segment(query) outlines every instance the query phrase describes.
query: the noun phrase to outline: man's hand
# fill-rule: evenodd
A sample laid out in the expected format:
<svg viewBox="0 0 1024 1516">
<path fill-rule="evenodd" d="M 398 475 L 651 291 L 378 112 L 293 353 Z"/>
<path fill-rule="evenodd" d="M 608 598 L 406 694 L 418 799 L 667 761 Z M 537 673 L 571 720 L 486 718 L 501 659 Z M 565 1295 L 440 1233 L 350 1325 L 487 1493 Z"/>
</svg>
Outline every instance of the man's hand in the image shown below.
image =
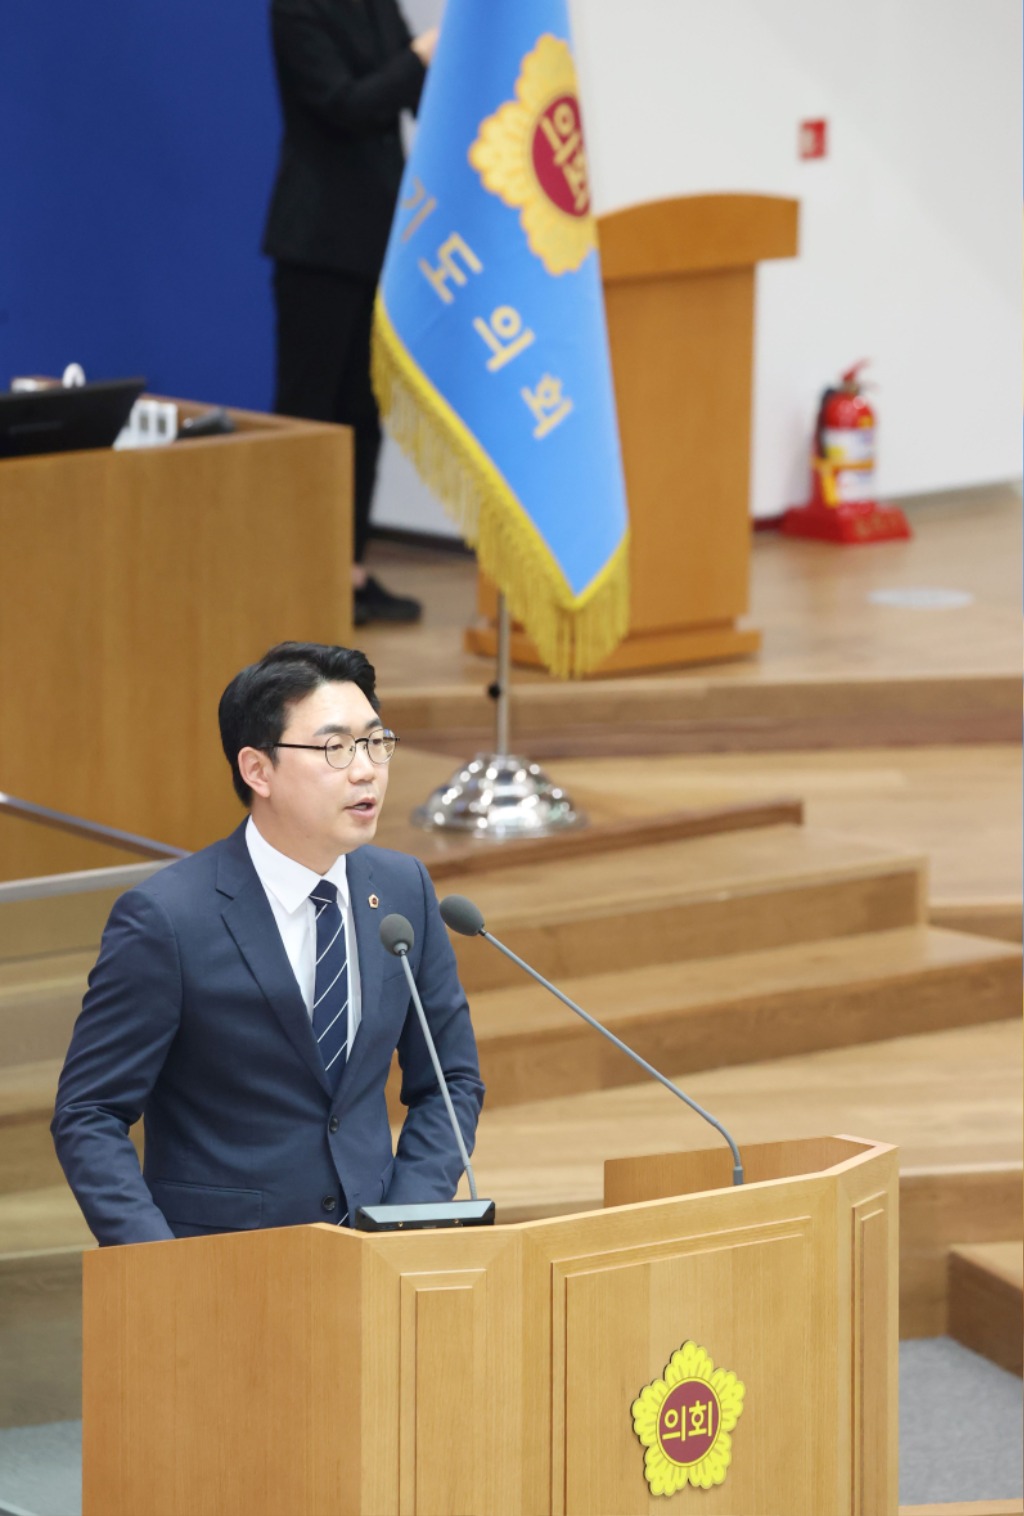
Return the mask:
<svg viewBox="0 0 1024 1516">
<path fill-rule="evenodd" d="M 414 38 L 410 44 L 411 48 L 425 67 L 429 67 L 434 55 L 439 35 L 439 27 L 433 27 Z"/>
</svg>

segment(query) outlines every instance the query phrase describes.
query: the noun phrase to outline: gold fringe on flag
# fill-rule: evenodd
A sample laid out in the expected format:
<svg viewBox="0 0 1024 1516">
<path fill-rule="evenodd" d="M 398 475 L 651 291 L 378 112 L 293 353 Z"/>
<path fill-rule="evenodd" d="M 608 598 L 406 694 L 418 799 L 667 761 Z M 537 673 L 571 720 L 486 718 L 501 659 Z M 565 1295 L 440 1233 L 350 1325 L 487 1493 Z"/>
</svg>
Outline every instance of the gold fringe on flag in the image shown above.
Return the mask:
<svg viewBox="0 0 1024 1516">
<path fill-rule="evenodd" d="M 390 433 L 414 463 L 425 483 L 436 493 L 476 554 L 481 567 L 505 595 L 511 616 L 522 624 L 549 670 L 558 677 L 577 677 L 597 667 L 625 637 L 629 621 L 628 529 L 610 561 L 583 594 L 575 598 L 554 557 L 511 487 L 463 422 L 420 370 L 394 331 L 379 292 L 376 300 L 372 349 L 372 383 Z"/>
</svg>

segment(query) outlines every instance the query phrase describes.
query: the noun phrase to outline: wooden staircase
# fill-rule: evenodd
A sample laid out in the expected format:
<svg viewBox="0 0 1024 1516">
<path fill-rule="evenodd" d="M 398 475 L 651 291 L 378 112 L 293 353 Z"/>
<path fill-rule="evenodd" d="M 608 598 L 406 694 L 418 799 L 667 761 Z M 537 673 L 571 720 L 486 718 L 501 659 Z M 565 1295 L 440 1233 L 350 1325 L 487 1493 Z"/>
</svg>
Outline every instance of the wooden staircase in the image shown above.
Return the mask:
<svg viewBox="0 0 1024 1516">
<path fill-rule="evenodd" d="M 920 926 L 909 927 L 682 962 L 645 964 L 631 969 L 579 977 L 556 976 L 559 987 L 653 1065 L 675 1075 L 989 1021 L 1014 1015 L 1020 955 L 1002 944 Z M 490 1107 L 633 1083 L 637 1067 L 537 985 L 526 979 L 523 984 L 474 993 L 473 1016 Z"/>
<path fill-rule="evenodd" d="M 763 807 L 710 832 L 698 822 L 644 828 L 637 846 L 611 828 L 604 847 L 581 843 L 485 856 L 449 851 L 433 860 L 439 894 L 466 894 L 480 906 L 489 929 L 664 1071 L 729 1120 L 731 1082 L 746 1092 L 737 1108 L 740 1140 L 858 1130 L 898 1141 L 910 1081 L 924 1081 L 915 1119 L 940 1130 L 949 1069 L 974 1056 L 972 1080 L 991 1089 L 1016 1031 L 1005 1022 L 1019 1013 L 1020 949 L 1011 943 L 928 925 L 925 861 L 855 837 L 836 836 L 802 827 L 791 806 L 767 815 Z M 110 903 L 135 874 L 87 888 L 42 899 L 0 897 L 0 1360 L 13 1366 L 0 1397 L 0 1425 L 63 1418 L 78 1413 L 80 1252 L 93 1244 L 56 1162 L 48 1132 L 57 1077 Z M 600 1158 L 716 1141 L 622 1057 L 482 940 L 455 939 L 461 974 L 470 996 L 488 1094 L 476 1163 L 479 1188 L 497 1199 L 504 1219 L 599 1204 Z M 973 1232 L 963 1231 L 964 1207 L 946 1201 L 906 1227 L 906 1330 L 945 1329 L 947 1255 L 954 1242 L 965 1246 L 948 1266 L 959 1290 L 984 1291 L 977 1249 L 1020 1235 L 1012 1194 L 1019 1200 L 1019 1136 L 1006 1137 L 1002 1120 L 1000 1143 L 986 1145 L 972 1183 L 992 1201 Z M 915 1154 L 943 1179 L 951 1164 L 944 1147 Z M 916 1181 L 905 1179 L 904 1205 L 915 1215 Z"/>
<path fill-rule="evenodd" d="M 1019 1014 L 1020 950 L 1011 944 L 928 926 L 924 861 L 856 839 L 834 836 L 787 824 L 518 868 L 507 875 L 445 878 L 443 892 L 470 896 L 483 912 L 488 929 L 656 1066 L 677 1074 L 997 1020 Z M 633 1082 L 636 1067 L 482 939 L 455 938 L 460 971 L 470 998 L 490 1107 Z"/>
</svg>

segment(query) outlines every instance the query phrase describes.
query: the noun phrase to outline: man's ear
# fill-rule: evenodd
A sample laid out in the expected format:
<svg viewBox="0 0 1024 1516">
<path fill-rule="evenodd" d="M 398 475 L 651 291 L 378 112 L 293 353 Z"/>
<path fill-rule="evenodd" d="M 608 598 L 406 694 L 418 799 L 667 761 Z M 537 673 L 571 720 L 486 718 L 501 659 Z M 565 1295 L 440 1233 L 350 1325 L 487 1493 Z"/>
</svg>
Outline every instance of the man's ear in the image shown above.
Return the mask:
<svg viewBox="0 0 1024 1516">
<path fill-rule="evenodd" d="M 255 795 L 267 798 L 270 792 L 270 783 L 273 767 L 269 754 L 264 751 L 251 747 L 245 747 L 238 753 L 237 760 L 241 777 Z"/>
</svg>

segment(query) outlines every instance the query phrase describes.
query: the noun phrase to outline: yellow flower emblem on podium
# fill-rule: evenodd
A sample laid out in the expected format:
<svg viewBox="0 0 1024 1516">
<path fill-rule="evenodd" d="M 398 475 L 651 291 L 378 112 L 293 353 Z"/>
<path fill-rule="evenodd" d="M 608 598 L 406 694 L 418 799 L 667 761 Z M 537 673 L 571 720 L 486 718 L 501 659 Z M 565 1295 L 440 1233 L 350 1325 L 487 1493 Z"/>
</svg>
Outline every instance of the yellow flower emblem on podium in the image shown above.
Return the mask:
<svg viewBox="0 0 1024 1516">
<path fill-rule="evenodd" d="M 546 33 L 523 59 L 516 85 L 516 96 L 483 121 L 467 156 L 487 189 L 511 207 L 520 209 L 520 222 L 530 248 L 552 275 L 576 270 L 597 242 L 596 226 L 590 207 L 589 181 L 573 59 L 566 42 Z"/>
<path fill-rule="evenodd" d="M 717 1368 L 704 1348 L 688 1340 L 672 1355 L 662 1377 L 644 1388 L 632 1405 L 633 1427 L 646 1452 L 644 1474 L 653 1495 L 671 1496 L 688 1485 L 706 1490 L 723 1483 L 732 1460 L 732 1439 L 730 1435 L 742 1413 L 745 1388 L 733 1372 Z"/>
</svg>

